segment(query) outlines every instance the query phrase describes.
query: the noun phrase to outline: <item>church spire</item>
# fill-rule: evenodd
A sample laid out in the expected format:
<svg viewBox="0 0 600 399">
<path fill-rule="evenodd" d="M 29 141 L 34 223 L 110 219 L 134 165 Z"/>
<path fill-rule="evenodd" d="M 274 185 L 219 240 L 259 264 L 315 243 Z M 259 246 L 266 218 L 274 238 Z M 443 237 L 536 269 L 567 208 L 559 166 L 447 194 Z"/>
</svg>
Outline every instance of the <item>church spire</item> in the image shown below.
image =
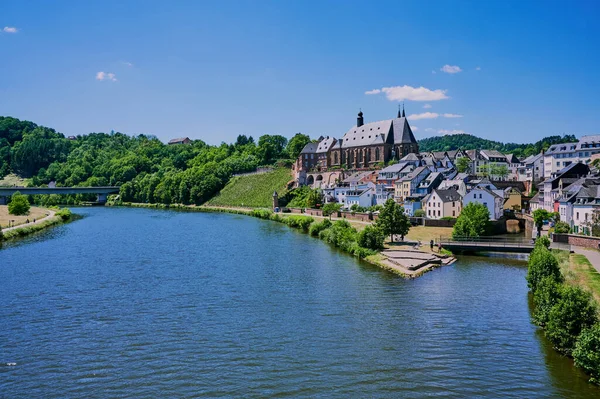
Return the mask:
<svg viewBox="0 0 600 399">
<path fill-rule="evenodd" d="M 397 118 L 401 118 L 402 116 L 401 107 L 399 103 L 398 106 L 398 111 Z"/>
<path fill-rule="evenodd" d="M 405 117 L 404 102 L 402 105 L 402 117 Z"/>
</svg>

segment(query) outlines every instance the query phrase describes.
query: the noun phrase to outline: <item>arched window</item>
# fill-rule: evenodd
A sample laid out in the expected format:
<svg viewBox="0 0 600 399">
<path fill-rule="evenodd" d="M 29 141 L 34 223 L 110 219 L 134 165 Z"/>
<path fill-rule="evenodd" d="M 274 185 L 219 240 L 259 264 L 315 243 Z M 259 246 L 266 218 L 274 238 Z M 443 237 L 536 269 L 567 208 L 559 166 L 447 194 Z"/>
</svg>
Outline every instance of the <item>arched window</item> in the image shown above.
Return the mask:
<svg viewBox="0 0 600 399">
<path fill-rule="evenodd" d="M 336 152 L 334 152 L 334 164 L 337 164 L 338 162 L 338 153 Z"/>
<path fill-rule="evenodd" d="M 380 152 L 378 146 L 375 150 L 375 160 L 378 161 L 380 160 Z"/>
</svg>

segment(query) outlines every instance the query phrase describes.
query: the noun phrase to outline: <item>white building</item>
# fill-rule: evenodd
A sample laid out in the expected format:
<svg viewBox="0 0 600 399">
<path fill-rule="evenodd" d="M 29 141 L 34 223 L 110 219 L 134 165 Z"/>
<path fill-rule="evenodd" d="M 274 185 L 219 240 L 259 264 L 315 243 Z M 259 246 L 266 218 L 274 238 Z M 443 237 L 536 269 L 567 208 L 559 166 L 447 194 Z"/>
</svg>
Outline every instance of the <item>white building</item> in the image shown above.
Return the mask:
<svg viewBox="0 0 600 399">
<path fill-rule="evenodd" d="M 466 194 L 463 199 L 463 207 L 464 207 L 473 202 L 483 204 L 488 209 L 489 215 L 491 220 L 497 220 L 503 215 L 503 208 L 504 198 L 484 187 L 476 187 Z"/>
<path fill-rule="evenodd" d="M 591 160 L 591 156 L 600 152 L 600 135 L 582 136 L 578 143 L 565 143 L 552 145 L 544 155 L 544 178 L 550 178 L 553 174 L 570 165 L 579 162 L 589 164 Z"/>
<path fill-rule="evenodd" d="M 459 193 L 454 189 L 442 190 L 434 189 L 430 195 L 426 198 L 425 207 L 425 214 L 427 218 L 434 219 L 440 219 L 444 217 L 458 217 L 462 208 L 462 199 Z"/>
</svg>

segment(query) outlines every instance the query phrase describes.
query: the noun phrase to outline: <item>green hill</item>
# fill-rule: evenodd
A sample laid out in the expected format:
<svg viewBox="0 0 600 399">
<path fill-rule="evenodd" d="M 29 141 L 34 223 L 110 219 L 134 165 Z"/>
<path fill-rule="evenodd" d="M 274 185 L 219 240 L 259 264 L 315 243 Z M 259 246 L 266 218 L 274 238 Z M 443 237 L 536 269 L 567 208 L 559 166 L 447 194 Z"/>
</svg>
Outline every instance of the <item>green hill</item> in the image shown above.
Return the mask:
<svg viewBox="0 0 600 399">
<path fill-rule="evenodd" d="M 278 168 L 271 172 L 258 174 L 234 177 L 229 182 L 218 194 L 206 203 L 205 205 L 222 206 L 272 207 L 272 197 L 274 190 L 281 194 L 285 192 L 287 184 L 292 178 L 290 169 L 284 168 Z"/>
</svg>

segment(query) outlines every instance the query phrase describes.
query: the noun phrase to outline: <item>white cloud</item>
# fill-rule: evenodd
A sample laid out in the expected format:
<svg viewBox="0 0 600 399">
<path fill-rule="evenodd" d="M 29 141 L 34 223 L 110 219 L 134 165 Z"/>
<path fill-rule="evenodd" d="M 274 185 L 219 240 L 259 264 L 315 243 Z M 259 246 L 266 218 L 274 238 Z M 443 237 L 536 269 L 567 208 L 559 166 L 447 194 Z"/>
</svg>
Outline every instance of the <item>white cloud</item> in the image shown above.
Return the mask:
<svg viewBox="0 0 600 399">
<path fill-rule="evenodd" d="M 425 112 L 426 113 L 416 114 L 412 114 L 407 117 L 407 119 L 412 120 L 431 119 L 435 119 L 439 117 L 439 114 L 437 113 Z"/>
<path fill-rule="evenodd" d="M 463 116 L 463 115 L 447 113 L 444 113 L 442 116 L 446 118 L 462 118 Z"/>
<path fill-rule="evenodd" d="M 433 107 L 429 104 L 426 104 L 422 107 L 425 109 L 429 109 Z"/>
<path fill-rule="evenodd" d="M 414 126 L 410 126 L 412 131 L 417 131 L 420 129 L 418 127 Z"/>
<path fill-rule="evenodd" d="M 15 27 L 9 27 L 7 26 L 3 28 L 3 32 L 8 33 L 17 33 L 18 31 L 19 30 Z"/>
<path fill-rule="evenodd" d="M 431 90 L 422 86 L 417 88 L 406 85 L 402 86 L 384 87 L 380 89 L 376 89 L 365 92 L 365 94 L 374 94 L 385 93 L 388 100 L 393 101 L 401 101 L 405 100 L 420 101 L 436 101 L 450 98 L 446 94 L 446 90 L 437 89 L 435 90 Z"/>
<path fill-rule="evenodd" d="M 463 70 L 458 66 L 452 66 L 447 64 L 440 68 L 440 71 L 451 74 L 453 74 L 461 72 Z"/>
<path fill-rule="evenodd" d="M 113 81 L 117 81 L 116 77 L 114 73 L 98 72 L 96 75 L 96 80 L 100 80 L 101 81 L 106 80 Z"/>
<path fill-rule="evenodd" d="M 447 135 L 461 134 L 465 134 L 466 132 L 462 130 L 457 130 L 455 129 L 453 130 L 442 129 L 437 131 L 439 132 L 437 133 Z"/>
<path fill-rule="evenodd" d="M 480 68 L 479 66 L 475 68 L 475 70 L 480 71 L 481 70 L 481 66 Z"/>
</svg>

